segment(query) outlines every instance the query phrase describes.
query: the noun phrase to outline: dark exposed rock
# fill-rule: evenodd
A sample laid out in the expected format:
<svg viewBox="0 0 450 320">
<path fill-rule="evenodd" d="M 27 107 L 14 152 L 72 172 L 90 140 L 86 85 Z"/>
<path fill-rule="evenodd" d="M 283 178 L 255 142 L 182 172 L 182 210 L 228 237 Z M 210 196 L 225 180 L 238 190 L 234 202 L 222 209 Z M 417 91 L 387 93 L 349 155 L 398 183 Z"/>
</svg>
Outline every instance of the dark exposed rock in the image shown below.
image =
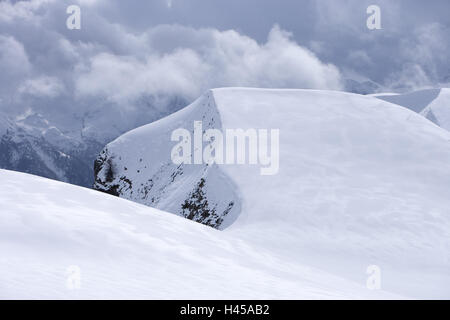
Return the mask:
<svg viewBox="0 0 450 320">
<path fill-rule="evenodd" d="M 211 206 L 209 203 L 204 190 L 206 181 L 202 178 L 195 189 L 186 200 L 182 206 L 182 214 L 185 218 L 210 226 L 214 228 L 219 228 L 223 221 L 223 218 L 227 215 L 234 205 L 234 203 L 230 202 L 226 210 L 222 214 L 218 214 L 216 206 Z"/>
</svg>

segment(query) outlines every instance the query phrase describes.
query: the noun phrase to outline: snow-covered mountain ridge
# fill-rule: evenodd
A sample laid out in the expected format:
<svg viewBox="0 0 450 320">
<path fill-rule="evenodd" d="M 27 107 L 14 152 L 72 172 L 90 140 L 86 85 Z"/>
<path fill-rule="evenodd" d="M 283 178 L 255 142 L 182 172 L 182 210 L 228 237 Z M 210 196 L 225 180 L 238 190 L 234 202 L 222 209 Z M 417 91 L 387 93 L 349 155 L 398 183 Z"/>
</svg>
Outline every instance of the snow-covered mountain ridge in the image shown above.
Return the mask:
<svg viewBox="0 0 450 320">
<path fill-rule="evenodd" d="M 382 265 L 392 289 L 427 296 L 448 294 L 450 262 L 449 255 L 450 225 L 448 187 L 450 183 L 450 133 L 436 126 L 415 112 L 372 97 L 340 92 L 309 90 L 275 90 L 228 88 L 209 91 L 190 106 L 157 122 L 136 129 L 120 137 L 107 146 L 97 162 L 96 187 L 128 199 L 183 216 L 183 204 L 191 202 L 200 182 L 204 179 L 203 194 L 211 208 L 221 208 L 216 213 L 226 209 L 230 201 L 235 204 L 218 228 L 250 238 L 266 247 L 277 247 L 289 261 L 293 250 L 296 256 L 309 257 L 323 269 L 335 264 L 340 266 L 349 278 L 371 264 Z M 180 167 L 171 162 L 171 133 L 176 128 L 192 128 L 194 120 L 200 120 L 214 128 L 278 128 L 280 132 L 280 166 L 278 175 L 260 176 L 259 166 L 248 165 L 185 165 Z M 189 218 L 204 223 L 201 209 Z M 411 281 L 410 276 L 415 274 L 421 280 Z"/>
</svg>

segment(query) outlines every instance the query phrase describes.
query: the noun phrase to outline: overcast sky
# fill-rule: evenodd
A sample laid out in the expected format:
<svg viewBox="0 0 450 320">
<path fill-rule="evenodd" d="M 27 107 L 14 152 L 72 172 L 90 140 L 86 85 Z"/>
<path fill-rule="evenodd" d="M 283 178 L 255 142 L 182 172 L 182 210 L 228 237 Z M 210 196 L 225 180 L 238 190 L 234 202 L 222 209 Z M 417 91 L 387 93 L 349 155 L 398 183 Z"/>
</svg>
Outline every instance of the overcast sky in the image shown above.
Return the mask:
<svg viewBox="0 0 450 320">
<path fill-rule="evenodd" d="M 335 64 L 343 71 L 353 71 L 361 75 L 390 86 L 401 80 L 415 81 L 417 86 L 433 85 L 444 80 L 450 73 L 450 2 L 446 0 L 388 0 L 384 1 L 364 0 L 265 0 L 158 0 L 148 1 L 133 0 L 119 2 L 114 6 L 99 0 L 99 12 L 111 21 L 128 27 L 138 32 L 142 32 L 153 26 L 160 24 L 178 24 L 200 28 L 208 27 L 223 30 L 233 29 L 256 40 L 260 43 L 264 43 L 270 30 L 276 23 L 284 30 L 292 33 L 292 37 L 298 44 L 311 50 L 323 61 Z M 366 26 L 367 6 L 375 4 L 381 7 L 382 30 L 369 30 Z M 411 79 L 411 73 L 418 73 L 417 79 Z"/>
<path fill-rule="evenodd" d="M 342 89 L 346 78 L 374 80 L 391 91 L 437 86 L 450 82 L 450 4 L 449 0 L 386 0 L 382 1 L 348 0 L 153 0 L 146 1 L 137 0 L 32 0 L 28 1 L 0 1 L 0 107 L 6 110 L 8 106 L 33 104 L 54 105 L 64 98 L 77 101 L 77 108 L 92 104 L 89 99 L 106 100 L 110 103 L 120 105 L 129 104 L 144 95 L 158 100 L 173 95 L 190 101 L 209 88 L 224 86 Z M 81 30 L 69 30 L 66 26 L 66 7 L 75 3 L 81 7 Z M 366 27 L 367 7 L 373 3 L 381 7 L 381 30 L 370 30 Z"/>
</svg>

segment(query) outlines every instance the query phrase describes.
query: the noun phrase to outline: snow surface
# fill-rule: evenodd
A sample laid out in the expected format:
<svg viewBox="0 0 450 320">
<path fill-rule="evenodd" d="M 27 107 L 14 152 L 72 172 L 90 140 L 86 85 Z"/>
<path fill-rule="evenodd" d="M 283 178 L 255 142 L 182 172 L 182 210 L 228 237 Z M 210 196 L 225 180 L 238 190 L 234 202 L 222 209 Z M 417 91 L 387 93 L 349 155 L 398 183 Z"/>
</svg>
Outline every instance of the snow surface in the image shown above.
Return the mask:
<svg viewBox="0 0 450 320">
<path fill-rule="evenodd" d="M 403 106 L 421 114 L 423 116 L 437 125 L 445 129 L 450 131 L 450 88 L 444 88 L 440 89 L 429 89 L 416 91 L 405 94 L 395 95 L 396 96 L 380 95 L 375 95 L 377 98 Z"/>
<path fill-rule="evenodd" d="M 365 281 L 357 282 L 351 281 L 308 265 L 305 257 L 298 252 L 294 242 L 285 247 L 292 235 L 279 239 L 280 234 L 273 227 L 265 236 L 265 242 L 271 242 L 270 246 L 262 244 L 260 240 L 240 236 L 244 232 L 222 232 L 174 215 L 95 191 L 27 174 L 4 170 L 0 170 L 0 299 L 131 299 L 278 299 L 283 298 L 342 299 L 359 298 L 380 299 L 395 299 L 401 297 L 382 291 L 367 290 Z M 71 290 L 67 283 L 72 265 L 80 268 L 80 287 Z M 286 259 L 283 253 L 288 248 L 290 259 Z M 363 276 L 365 270 L 358 270 Z"/>
<path fill-rule="evenodd" d="M 440 92 L 439 96 L 428 105 L 421 113 L 425 117 L 441 127 L 445 129 L 450 131 L 450 88 L 443 88 Z"/>
<path fill-rule="evenodd" d="M 365 283 L 367 276 L 364 272 L 369 265 L 378 265 L 382 271 L 382 287 L 388 291 L 415 298 L 450 298 L 450 290 L 450 170 L 450 133 L 436 126 L 415 112 L 375 98 L 348 93 L 312 90 L 280 90 L 229 88 L 211 90 L 188 107 L 166 118 L 123 135 L 106 147 L 103 160 L 104 164 L 98 174 L 99 187 L 118 186 L 119 196 L 179 214 L 180 206 L 201 176 L 207 180 L 207 196 L 218 205 L 225 205 L 232 198 L 238 201 L 234 214 L 225 225 L 224 234 L 270 252 L 270 259 L 278 259 L 289 265 L 299 261 L 359 283 Z M 252 128 L 280 129 L 280 172 L 273 176 L 260 176 L 258 166 L 243 165 L 187 166 L 181 168 L 183 174 L 175 174 L 179 168 L 170 163 L 170 134 L 174 128 L 192 128 L 194 120 L 203 120 L 213 127 L 221 129 Z M 152 204 L 140 188 L 150 179 L 165 180 L 155 189 L 150 188 L 157 201 Z M 237 194 L 222 197 L 224 181 L 234 187 L 226 189 Z M 112 167 L 113 181 L 108 183 L 104 170 Z M 222 179 L 220 184 L 213 178 L 218 176 Z"/>
<path fill-rule="evenodd" d="M 435 99 L 439 96 L 441 89 L 425 89 L 402 94 L 381 94 L 373 95 L 380 99 L 386 101 L 400 105 L 419 113 L 426 107 Z"/>
</svg>

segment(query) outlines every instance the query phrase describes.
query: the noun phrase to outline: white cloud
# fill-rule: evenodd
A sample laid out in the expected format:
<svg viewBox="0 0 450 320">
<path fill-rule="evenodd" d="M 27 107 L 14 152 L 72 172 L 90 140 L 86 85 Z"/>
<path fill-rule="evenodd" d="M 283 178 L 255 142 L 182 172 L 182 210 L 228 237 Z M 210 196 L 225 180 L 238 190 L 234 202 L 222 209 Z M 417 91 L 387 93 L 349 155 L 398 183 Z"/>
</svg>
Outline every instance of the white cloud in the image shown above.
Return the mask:
<svg viewBox="0 0 450 320">
<path fill-rule="evenodd" d="M 55 121 L 63 127 L 81 125 L 67 122 L 67 113 L 83 122 L 84 134 L 106 141 L 125 131 L 157 119 L 177 110 L 196 98 L 209 88 L 228 86 L 334 89 L 341 88 L 340 72 L 335 66 L 321 62 L 312 52 L 296 43 L 290 34 L 275 26 L 263 43 L 234 30 L 222 31 L 212 28 L 197 28 L 178 25 L 159 25 L 139 30 L 129 29 L 126 24 L 110 21 L 104 11 L 103 0 L 82 6 L 82 29 L 74 32 L 65 28 L 66 5 L 80 2 L 45 0 L 32 0 L 25 2 L 7 3 L 8 12 L 0 20 L 0 68 L 0 112 L 6 112 L 13 118 L 28 109 L 43 114 L 51 121 Z"/>
<path fill-rule="evenodd" d="M 28 23 L 37 21 L 40 17 L 35 12 L 43 6 L 49 4 L 56 0 L 41 0 L 19 1 L 12 2 L 9 0 L 0 1 L 0 21 L 9 23 L 15 20 L 20 20 L 27 21 Z"/>
<path fill-rule="evenodd" d="M 388 87 L 394 90 L 408 90 L 410 91 L 419 89 L 423 89 L 433 87 L 432 82 L 429 78 L 427 74 L 420 65 L 416 64 L 409 63 L 404 65 L 403 69 L 397 72 L 392 73 L 390 77 L 386 81 Z"/>
<path fill-rule="evenodd" d="M 27 94 L 37 96 L 56 97 L 64 91 L 64 85 L 57 78 L 53 77 L 42 76 L 38 78 L 26 80 L 23 84 L 20 85 L 18 91 L 23 94 Z"/>
<path fill-rule="evenodd" d="M 450 44 L 448 41 L 449 28 L 437 23 L 433 23 L 420 26 L 413 30 L 410 36 L 404 39 L 400 42 L 397 54 L 393 59 L 398 62 L 398 67 L 386 77 L 386 85 L 394 90 L 398 89 L 409 90 L 442 86 L 444 87 L 449 84 L 442 83 L 450 74 L 450 68 L 448 64 L 448 53 L 450 50 Z"/>
<path fill-rule="evenodd" d="M 361 68 L 366 68 L 372 65 L 374 63 L 373 62 L 369 56 L 366 51 L 360 50 L 356 50 L 350 52 L 347 59 L 354 65 Z"/>
<path fill-rule="evenodd" d="M 0 35 L 0 64 L 3 76 L 12 77 L 20 76 L 27 73 L 31 69 L 31 65 L 29 61 L 28 56 L 22 43 L 18 42 L 14 37 L 7 35 Z"/>
<path fill-rule="evenodd" d="M 57 0 L 0 1 L 0 112 L 21 113 L 27 108 L 61 118 L 68 112 L 81 119 L 91 118 L 105 123 L 119 132 L 156 119 L 183 106 L 209 88 L 227 86 L 333 89 L 341 89 L 341 70 L 348 70 L 381 83 L 399 87 L 404 83 L 409 87 L 422 86 L 450 73 L 448 65 L 448 25 L 425 26 L 423 21 L 418 29 L 401 33 L 404 20 L 396 20 L 399 10 L 392 10 L 391 1 L 383 0 L 383 32 L 370 33 L 365 26 L 365 2 L 345 0 L 338 4 L 323 0 L 308 1 L 288 8 L 304 8 L 299 14 L 304 24 L 291 25 L 301 43 L 295 41 L 294 37 L 279 27 L 274 27 L 265 40 L 263 34 L 272 18 L 266 9 L 257 21 L 228 16 L 215 23 L 208 15 L 216 6 L 205 6 L 197 10 L 177 3 L 168 11 L 165 0 L 147 2 L 136 8 L 121 1 Z M 82 29 L 75 31 L 66 29 L 66 9 L 69 4 L 80 4 L 82 12 Z M 223 29 L 157 24 L 164 21 L 182 21 L 187 25 L 216 25 Z M 234 26 L 252 33 L 258 41 L 235 30 L 223 31 Z M 292 14 L 284 9 L 279 16 L 281 23 L 287 23 Z M 242 9 L 235 15 L 245 15 L 253 9 L 242 3 Z M 265 8 L 281 8 L 277 2 L 260 4 Z M 96 130 L 98 126 L 94 122 L 85 124 Z M 304 47 L 303 43 L 310 46 L 315 54 Z M 106 119 L 102 116 L 108 113 L 112 115 Z M 340 70 L 334 65 L 329 61 L 340 65 Z M 222 8 L 232 5 L 223 3 Z M 117 120 L 112 124 L 110 117 Z"/>
<path fill-rule="evenodd" d="M 450 29 L 437 23 L 433 23 L 419 27 L 414 31 L 412 39 L 407 39 L 402 42 L 401 53 L 405 60 L 412 63 L 420 64 L 425 71 L 432 77 L 437 77 L 442 66 L 448 66 L 450 47 L 448 40 Z"/>
<path fill-rule="evenodd" d="M 3 106 L 10 103 L 14 98 L 16 89 L 20 82 L 31 74 L 32 69 L 32 65 L 29 60 L 27 53 L 22 43 L 18 41 L 13 37 L 8 35 L 0 35 L 0 111 Z"/>
<path fill-rule="evenodd" d="M 266 43 L 261 45 L 252 39 L 233 31 L 220 31 L 212 29 L 194 29 L 177 26 L 167 26 L 149 31 L 148 36 L 151 44 L 155 38 L 161 38 L 159 32 L 172 39 L 179 39 L 180 47 L 175 43 L 165 52 L 155 52 L 151 50 L 142 58 L 129 55 L 124 56 L 107 53 L 100 53 L 92 57 L 87 65 L 76 76 L 77 93 L 83 95 L 94 95 L 99 94 L 115 101 L 138 98 L 142 94 L 161 94 L 178 95 L 191 100 L 210 87 L 233 86 L 340 89 L 340 72 L 335 66 L 322 63 L 313 53 L 290 40 L 290 35 L 276 26 L 271 30 Z M 203 39 L 201 45 L 196 44 L 199 38 Z"/>
</svg>

